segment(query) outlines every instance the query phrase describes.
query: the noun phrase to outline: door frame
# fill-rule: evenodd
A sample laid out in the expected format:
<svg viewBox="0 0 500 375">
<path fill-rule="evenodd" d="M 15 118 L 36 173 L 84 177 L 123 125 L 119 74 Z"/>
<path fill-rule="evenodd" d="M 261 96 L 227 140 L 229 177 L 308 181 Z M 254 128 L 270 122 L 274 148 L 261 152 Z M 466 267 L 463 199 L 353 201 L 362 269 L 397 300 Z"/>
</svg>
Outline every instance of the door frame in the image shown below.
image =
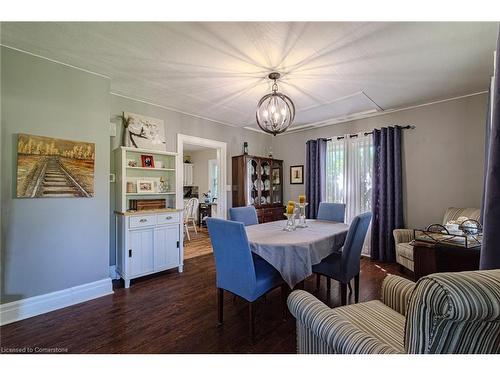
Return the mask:
<svg viewBox="0 0 500 375">
<path fill-rule="evenodd" d="M 183 165 L 184 143 L 216 149 L 217 153 L 217 161 L 219 169 L 219 176 L 218 187 L 219 195 L 217 198 L 217 217 L 226 219 L 227 215 L 227 198 L 228 190 L 226 185 L 227 177 L 227 143 L 225 142 L 200 137 L 181 134 L 177 134 L 177 148 L 178 158 L 176 158 L 176 207 L 184 209 L 183 192 L 183 180 L 184 170 Z"/>
</svg>

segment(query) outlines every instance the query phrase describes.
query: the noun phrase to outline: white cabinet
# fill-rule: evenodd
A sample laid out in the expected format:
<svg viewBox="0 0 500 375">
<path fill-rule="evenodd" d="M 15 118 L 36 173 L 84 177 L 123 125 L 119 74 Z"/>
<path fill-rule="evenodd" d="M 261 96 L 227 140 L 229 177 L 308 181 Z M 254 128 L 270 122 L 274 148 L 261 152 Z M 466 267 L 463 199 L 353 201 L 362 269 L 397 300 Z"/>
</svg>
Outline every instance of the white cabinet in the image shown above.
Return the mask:
<svg viewBox="0 0 500 375">
<path fill-rule="evenodd" d="M 146 229 L 142 230 L 132 230 L 129 232 L 130 242 L 130 247 L 128 256 L 130 268 L 130 276 L 134 277 L 152 272 L 154 268 L 153 264 L 154 260 L 153 252 L 154 234 L 153 229 Z"/>
<path fill-rule="evenodd" d="M 193 184 L 193 164 L 189 163 L 184 163 L 183 184 L 185 186 L 192 186 Z"/>
<path fill-rule="evenodd" d="M 154 236 L 155 240 L 154 245 L 154 271 L 160 271 L 178 266 L 180 262 L 180 255 L 178 250 L 179 242 L 179 234 L 178 227 L 174 225 L 166 225 L 168 226 L 159 227 L 154 230 Z"/>
<path fill-rule="evenodd" d="M 177 267 L 180 273 L 183 269 L 182 218 L 182 212 L 178 210 L 164 210 L 153 214 L 130 214 L 116 213 L 117 237 L 116 241 L 117 247 L 117 257 L 116 272 L 124 279 L 126 289 L 130 286 L 130 279 Z"/>
</svg>

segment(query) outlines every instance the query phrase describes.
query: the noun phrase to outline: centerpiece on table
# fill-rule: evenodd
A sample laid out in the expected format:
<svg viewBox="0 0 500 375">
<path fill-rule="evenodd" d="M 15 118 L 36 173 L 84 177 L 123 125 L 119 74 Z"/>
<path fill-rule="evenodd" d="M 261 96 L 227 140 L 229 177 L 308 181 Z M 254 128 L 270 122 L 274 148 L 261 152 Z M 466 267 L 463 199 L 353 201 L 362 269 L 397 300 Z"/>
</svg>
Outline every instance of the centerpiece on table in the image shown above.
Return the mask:
<svg viewBox="0 0 500 375">
<path fill-rule="evenodd" d="M 299 205 L 298 203 L 299 209 L 299 221 L 297 225 L 297 227 L 302 228 L 306 228 L 307 226 L 306 221 L 305 208 L 308 204 L 306 201 L 306 196 L 304 195 L 299 195 Z"/>
<path fill-rule="evenodd" d="M 285 231 L 289 231 L 287 232 L 293 231 L 296 229 L 295 216 L 296 209 L 296 205 L 294 201 L 288 201 L 288 202 L 285 215 L 287 218 L 286 226 L 282 229 Z"/>
</svg>

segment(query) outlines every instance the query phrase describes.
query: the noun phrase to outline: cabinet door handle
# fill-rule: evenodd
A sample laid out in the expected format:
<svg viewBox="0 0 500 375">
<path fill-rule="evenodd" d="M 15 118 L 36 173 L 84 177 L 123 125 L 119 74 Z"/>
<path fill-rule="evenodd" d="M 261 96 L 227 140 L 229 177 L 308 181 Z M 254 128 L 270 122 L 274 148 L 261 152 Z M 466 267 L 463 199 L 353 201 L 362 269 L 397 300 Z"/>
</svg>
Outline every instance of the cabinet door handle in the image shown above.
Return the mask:
<svg viewBox="0 0 500 375">
<path fill-rule="evenodd" d="M 172 216 L 168 216 L 167 215 L 166 220 L 171 220 L 172 218 Z"/>
<path fill-rule="evenodd" d="M 129 249 L 129 257 L 132 257 L 132 249 Z"/>
<path fill-rule="evenodd" d="M 147 219 L 143 219 L 145 218 L 141 219 L 138 221 L 141 223 L 147 222 Z"/>
</svg>

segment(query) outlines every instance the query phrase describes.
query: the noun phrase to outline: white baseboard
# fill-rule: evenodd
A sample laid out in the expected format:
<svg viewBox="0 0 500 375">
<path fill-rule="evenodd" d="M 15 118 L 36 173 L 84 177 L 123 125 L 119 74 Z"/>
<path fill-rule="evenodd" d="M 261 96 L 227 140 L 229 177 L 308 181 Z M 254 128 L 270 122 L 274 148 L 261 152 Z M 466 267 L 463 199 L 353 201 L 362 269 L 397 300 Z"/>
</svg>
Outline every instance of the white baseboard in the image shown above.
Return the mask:
<svg viewBox="0 0 500 375">
<path fill-rule="evenodd" d="M 3 325 L 49 312 L 55 310 L 103 296 L 108 295 L 113 293 L 111 278 L 107 278 L 97 281 L 42 295 L 28 298 L 0 305 L 0 325 Z"/>
<path fill-rule="evenodd" d="M 119 279 L 120 278 L 116 271 L 116 265 L 111 265 L 113 266 L 109 266 L 109 277 L 113 280 Z"/>
</svg>

